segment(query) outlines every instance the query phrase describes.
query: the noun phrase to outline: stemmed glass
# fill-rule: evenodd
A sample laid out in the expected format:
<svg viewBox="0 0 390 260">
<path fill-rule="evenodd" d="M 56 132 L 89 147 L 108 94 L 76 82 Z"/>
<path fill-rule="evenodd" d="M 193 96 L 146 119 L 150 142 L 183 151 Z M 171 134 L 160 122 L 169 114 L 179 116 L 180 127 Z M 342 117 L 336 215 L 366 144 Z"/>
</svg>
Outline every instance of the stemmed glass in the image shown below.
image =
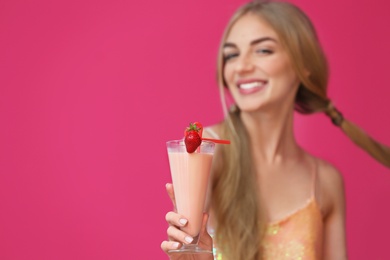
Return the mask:
<svg viewBox="0 0 390 260">
<path fill-rule="evenodd" d="M 184 244 L 181 248 L 169 251 L 168 253 L 179 253 L 202 254 L 212 254 L 212 251 L 199 247 L 198 243 L 200 239 L 200 231 L 202 224 L 203 215 L 210 172 L 215 146 L 215 142 L 203 141 L 194 153 L 187 153 L 185 144 L 183 140 L 167 141 L 167 146 L 169 162 L 174 191 L 177 212 L 187 218 L 188 224 L 182 230 L 195 238 L 191 244 Z"/>
</svg>

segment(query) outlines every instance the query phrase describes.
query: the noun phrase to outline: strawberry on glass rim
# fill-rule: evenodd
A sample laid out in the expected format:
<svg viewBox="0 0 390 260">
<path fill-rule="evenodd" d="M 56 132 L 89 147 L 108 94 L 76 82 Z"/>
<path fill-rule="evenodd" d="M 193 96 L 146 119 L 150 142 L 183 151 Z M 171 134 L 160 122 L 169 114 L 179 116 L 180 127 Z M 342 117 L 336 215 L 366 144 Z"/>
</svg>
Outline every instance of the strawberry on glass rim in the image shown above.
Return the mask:
<svg viewBox="0 0 390 260">
<path fill-rule="evenodd" d="M 186 149 L 188 153 L 194 153 L 198 148 L 201 144 L 203 140 L 213 142 L 219 144 L 230 144 L 230 140 L 223 140 L 207 138 L 202 138 L 203 128 L 202 124 L 198 122 L 194 122 L 189 124 L 189 127 L 186 128 L 184 132 L 184 142 L 186 146 Z"/>
<path fill-rule="evenodd" d="M 197 148 L 201 145 L 202 141 L 200 133 L 201 129 L 194 123 L 190 123 L 189 127 L 186 128 L 184 134 L 185 135 L 184 140 L 186 147 L 186 149 L 188 153 L 192 153 L 196 151 Z"/>
</svg>

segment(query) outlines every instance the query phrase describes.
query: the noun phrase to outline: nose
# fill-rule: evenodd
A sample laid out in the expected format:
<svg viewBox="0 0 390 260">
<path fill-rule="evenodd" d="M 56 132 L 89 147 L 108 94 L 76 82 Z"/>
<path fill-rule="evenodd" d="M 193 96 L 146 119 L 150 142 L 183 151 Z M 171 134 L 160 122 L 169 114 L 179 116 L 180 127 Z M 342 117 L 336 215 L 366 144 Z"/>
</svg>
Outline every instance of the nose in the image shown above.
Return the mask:
<svg viewBox="0 0 390 260">
<path fill-rule="evenodd" d="M 238 59 L 236 65 L 236 72 L 241 74 L 244 73 L 250 72 L 253 70 L 254 66 L 253 62 L 252 61 L 250 56 L 248 55 L 241 55 Z"/>
</svg>

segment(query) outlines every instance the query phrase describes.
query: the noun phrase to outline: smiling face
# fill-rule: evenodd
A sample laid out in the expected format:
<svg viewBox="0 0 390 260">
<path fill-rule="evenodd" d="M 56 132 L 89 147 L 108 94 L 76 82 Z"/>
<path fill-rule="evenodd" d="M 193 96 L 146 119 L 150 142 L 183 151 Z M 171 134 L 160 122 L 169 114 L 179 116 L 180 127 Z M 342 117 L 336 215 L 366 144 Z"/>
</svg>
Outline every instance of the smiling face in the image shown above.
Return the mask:
<svg viewBox="0 0 390 260">
<path fill-rule="evenodd" d="M 282 45 L 276 32 L 265 22 L 259 16 L 249 13 L 243 16 L 234 23 L 229 32 L 223 46 L 224 67 L 223 72 L 224 79 L 238 107 L 244 112 L 252 112 L 260 110 L 276 108 L 282 105 L 293 105 L 299 82 L 298 78 L 292 67 L 288 54 Z"/>
</svg>

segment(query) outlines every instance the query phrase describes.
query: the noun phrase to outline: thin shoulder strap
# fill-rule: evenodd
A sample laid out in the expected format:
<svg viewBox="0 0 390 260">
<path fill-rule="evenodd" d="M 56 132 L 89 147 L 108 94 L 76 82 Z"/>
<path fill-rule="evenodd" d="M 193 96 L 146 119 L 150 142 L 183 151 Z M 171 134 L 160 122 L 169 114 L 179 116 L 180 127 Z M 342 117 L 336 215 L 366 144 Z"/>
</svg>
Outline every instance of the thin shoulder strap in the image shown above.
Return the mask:
<svg viewBox="0 0 390 260">
<path fill-rule="evenodd" d="M 220 139 L 220 138 L 216 132 L 212 129 L 209 127 L 205 128 L 204 127 L 204 131 L 208 133 L 212 138 L 216 139 Z"/>
<path fill-rule="evenodd" d="M 314 164 L 312 178 L 312 196 L 314 199 L 318 201 L 317 189 L 318 183 L 318 168 L 319 168 L 318 164 L 318 159 L 314 158 Z"/>
</svg>

